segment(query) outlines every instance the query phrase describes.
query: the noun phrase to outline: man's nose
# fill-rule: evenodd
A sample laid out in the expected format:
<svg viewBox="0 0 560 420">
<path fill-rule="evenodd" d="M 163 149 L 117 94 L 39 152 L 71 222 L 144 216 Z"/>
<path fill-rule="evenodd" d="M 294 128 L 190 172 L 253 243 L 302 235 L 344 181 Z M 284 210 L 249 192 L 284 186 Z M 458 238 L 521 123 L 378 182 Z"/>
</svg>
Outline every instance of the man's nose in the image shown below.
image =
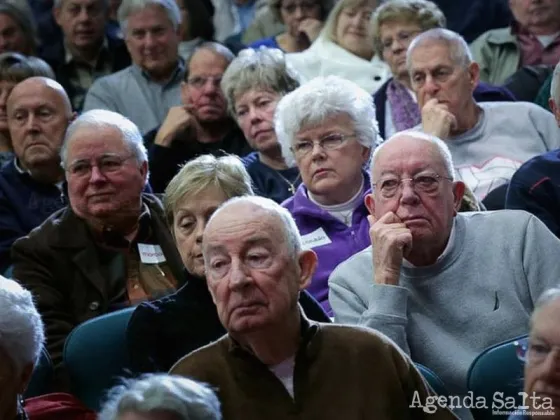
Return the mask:
<svg viewBox="0 0 560 420">
<path fill-rule="evenodd" d="M 229 281 L 231 289 L 237 289 L 245 287 L 250 283 L 250 277 L 245 266 L 242 262 L 238 260 L 234 260 L 231 264 Z"/>
<path fill-rule="evenodd" d="M 104 173 L 99 169 L 97 165 L 93 165 L 91 169 L 90 179 L 90 183 L 106 182 L 106 177 Z"/>
<path fill-rule="evenodd" d="M 413 182 L 410 180 L 402 180 L 400 185 L 401 191 L 401 195 L 400 202 L 404 204 L 414 204 L 418 202 L 419 198 L 414 188 Z"/>
</svg>

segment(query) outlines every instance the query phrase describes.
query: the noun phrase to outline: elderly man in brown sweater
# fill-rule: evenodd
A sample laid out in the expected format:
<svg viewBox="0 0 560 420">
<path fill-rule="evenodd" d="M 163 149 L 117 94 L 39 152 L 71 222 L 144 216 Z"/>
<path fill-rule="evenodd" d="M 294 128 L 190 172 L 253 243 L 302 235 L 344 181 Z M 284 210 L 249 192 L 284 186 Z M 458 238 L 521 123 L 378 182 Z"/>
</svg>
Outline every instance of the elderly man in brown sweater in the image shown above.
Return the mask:
<svg viewBox="0 0 560 420">
<path fill-rule="evenodd" d="M 242 197 L 229 200 L 211 217 L 203 236 L 203 252 L 208 286 L 217 307 L 220 320 L 229 333 L 223 338 L 183 358 L 172 368 L 171 373 L 192 377 L 216 387 L 222 402 L 224 420 L 347 419 L 386 419 L 455 418 L 450 412 L 437 406 L 430 415 L 422 409 L 431 393 L 412 362 L 388 339 L 375 331 L 346 326 L 315 323 L 306 319 L 297 303 L 299 291 L 308 286 L 317 263 L 316 254 L 311 250 L 302 250 L 301 241 L 296 225 L 289 213 L 273 201 L 260 197 Z"/>
</svg>

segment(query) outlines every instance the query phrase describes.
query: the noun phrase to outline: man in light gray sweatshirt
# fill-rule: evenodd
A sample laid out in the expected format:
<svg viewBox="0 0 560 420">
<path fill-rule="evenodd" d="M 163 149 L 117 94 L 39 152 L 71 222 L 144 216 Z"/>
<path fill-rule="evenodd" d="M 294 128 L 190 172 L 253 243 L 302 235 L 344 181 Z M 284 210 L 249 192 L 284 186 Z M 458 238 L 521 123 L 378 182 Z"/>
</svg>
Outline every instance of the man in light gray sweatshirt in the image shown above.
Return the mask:
<svg viewBox="0 0 560 420">
<path fill-rule="evenodd" d="M 526 161 L 538 155 L 560 147 L 560 131 L 552 114 L 534 104 L 523 102 L 493 102 L 477 103 L 472 94 L 479 81 L 480 67 L 473 60 L 467 44 L 460 35 L 445 29 L 434 29 L 425 32 L 414 39 L 407 51 L 407 65 L 411 79 L 411 85 L 417 96 L 422 116 L 422 124 L 418 128 L 445 141 L 450 149 L 458 178 L 469 186 L 478 199 L 483 199 L 491 191 L 504 184 L 508 183 L 514 172 Z M 499 208 L 503 208 L 505 200 L 505 190 L 502 198 Z"/>
<path fill-rule="evenodd" d="M 493 212 L 456 213 L 466 186 L 462 181 L 455 181 L 451 155 L 446 145 L 439 139 L 420 132 L 409 131 L 398 133 L 375 150 L 371 168 L 372 193 L 365 198 L 370 214 L 370 235 L 373 245 L 339 265 L 329 279 L 329 299 L 337 322 L 371 327 L 389 336 L 415 361 L 432 369 L 443 381 L 452 395 L 466 395 L 466 372 L 474 358 L 487 347 L 528 332 L 528 324 L 535 300 L 545 290 L 558 284 L 560 275 L 560 242 L 539 219 L 526 212 L 505 210 Z"/>
</svg>

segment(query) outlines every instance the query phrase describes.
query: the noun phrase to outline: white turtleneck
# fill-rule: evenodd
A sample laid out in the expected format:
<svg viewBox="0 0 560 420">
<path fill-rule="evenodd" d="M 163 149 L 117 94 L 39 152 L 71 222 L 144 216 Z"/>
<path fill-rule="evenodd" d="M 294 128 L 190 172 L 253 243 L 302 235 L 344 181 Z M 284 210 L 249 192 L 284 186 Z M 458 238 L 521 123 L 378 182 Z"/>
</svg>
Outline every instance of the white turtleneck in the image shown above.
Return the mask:
<svg viewBox="0 0 560 420">
<path fill-rule="evenodd" d="M 364 179 L 362 175 L 360 187 L 354 195 L 347 201 L 343 203 L 334 205 L 324 205 L 320 203 L 314 198 L 312 193 L 308 190 L 308 198 L 316 205 L 344 223 L 349 226 L 353 225 L 352 224 L 352 215 L 354 211 L 362 202 L 363 189 L 364 185 Z"/>
</svg>

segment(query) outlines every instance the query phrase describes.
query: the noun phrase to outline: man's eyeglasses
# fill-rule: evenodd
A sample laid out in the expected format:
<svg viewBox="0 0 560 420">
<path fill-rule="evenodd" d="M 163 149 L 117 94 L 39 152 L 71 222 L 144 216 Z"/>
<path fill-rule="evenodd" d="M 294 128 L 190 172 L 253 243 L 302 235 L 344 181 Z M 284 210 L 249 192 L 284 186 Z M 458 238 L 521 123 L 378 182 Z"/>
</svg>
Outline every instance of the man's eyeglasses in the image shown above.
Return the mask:
<svg viewBox="0 0 560 420">
<path fill-rule="evenodd" d="M 204 87 L 207 83 L 209 81 L 211 81 L 213 86 L 215 87 L 219 87 L 222 79 L 222 76 L 207 76 L 209 77 L 201 76 L 193 76 L 187 80 L 187 84 L 195 88 L 200 88 Z"/>
<path fill-rule="evenodd" d="M 374 186 L 384 198 L 392 198 L 396 195 L 404 181 L 410 181 L 414 191 L 429 194 L 434 193 L 438 190 L 441 180 L 447 180 L 452 181 L 452 178 L 441 176 L 437 174 L 419 174 L 411 178 L 385 177 L 376 182 Z"/>
<path fill-rule="evenodd" d="M 348 139 L 357 137 L 357 134 L 347 134 L 349 135 L 335 133 L 326 136 L 316 141 L 304 141 L 296 142 L 291 149 L 294 154 L 298 157 L 302 157 L 310 153 L 314 148 L 315 144 L 319 145 L 320 148 L 324 150 L 334 150 L 342 146 Z"/>
<path fill-rule="evenodd" d="M 135 156 L 133 155 L 124 156 L 114 155 L 105 155 L 96 159 L 94 164 L 92 165 L 91 161 L 87 160 L 79 160 L 74 162 L 68 166 L 67 171 L 70 175 L 79 177 L 90 176 L 92 172 L 93 166 L 97 167 L 99 171 L 105 175 L 118 172 L 123 166 L 126 161 Z"/>
<path fill-rule="evenodd" d="M 554 346 L 544 342 L 539 342 L 531 341 L 528 337 L 514 342 L 518 359 L 526 363 L 540 364 L 547 358 L 550 353 L 556 349 L 560 356 L 560 346 Z"/>
</svg>

